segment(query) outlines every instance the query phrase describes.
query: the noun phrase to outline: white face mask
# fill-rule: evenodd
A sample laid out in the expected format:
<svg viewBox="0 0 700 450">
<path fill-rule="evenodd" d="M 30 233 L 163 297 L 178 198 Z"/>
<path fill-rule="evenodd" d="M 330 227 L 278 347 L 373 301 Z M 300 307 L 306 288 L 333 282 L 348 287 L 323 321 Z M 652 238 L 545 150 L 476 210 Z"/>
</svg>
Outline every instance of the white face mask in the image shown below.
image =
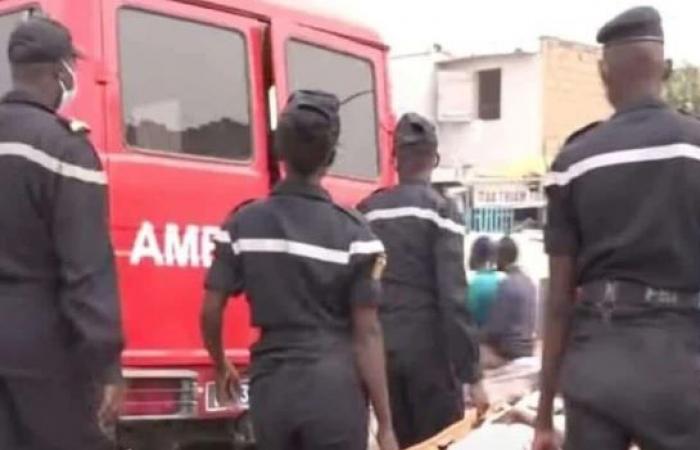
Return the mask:
<svg viewBox="0 0 700 450">
<path fill-rule="evenodd" d="M 62 61 L 62 63 L 68 72 L 71 76 L 72 80 L 72 89 L 68 89 L 66 85 L 63 81 L 59 80 L 59 84 L 61 88 L 62 92 L 60 104 L 59 109 L 64 107 L 71 103 L 76 97 L 78 92 L 77 85 L 77 76 L 73 68 L 66 61 Z"/>
</svg>

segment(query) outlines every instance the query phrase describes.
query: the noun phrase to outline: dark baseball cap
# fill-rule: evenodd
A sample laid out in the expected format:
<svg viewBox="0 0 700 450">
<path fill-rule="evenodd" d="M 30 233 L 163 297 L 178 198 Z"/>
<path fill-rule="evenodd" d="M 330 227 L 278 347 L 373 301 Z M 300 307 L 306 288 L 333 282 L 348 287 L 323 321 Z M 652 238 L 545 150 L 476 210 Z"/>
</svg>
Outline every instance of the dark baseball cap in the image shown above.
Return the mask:
<svg viewBox="0 0 700 450">
<path fill-rule="evenodd" d="M 664 43 L 664 35 L 661 16 L 657 10 L 652 7 L 644 6 L 632 8 L 623 12 L 605 24 L 600 30 L 597 36 L 597 40 L 600 44 L 611 45 L 628 42 L 651 41 Z"/>
<path fill-rule="evenodd" d="M 436 130 L 434 125 L 427 119 L 416 113 L 407 113 L 402 116 L 398 122 L 395 130 L 394 141 L 396 150 L 401 150 L 405 149 L 412 150 L 423 150 L 436 151 L 438 143 Z"/>
<path fill-rule="evenodd" d="M 70 32 L 64 25 L 51 19 L 43 17 L 33 17 L 18 24 L 10 36 L 8 48 L 8 56 L 11 63 L 43 63 L 60 62 L 61 60 L 81 58 L 83 54 L 75 48 Z"/>
<path fill-rule="evenodd" d="M 318 90 L 299 90 L 292 93 L 289 98 L 288 102 L 282 113 L 284 115 L 296 116 L 301 111 L 310 111 L 325 119 L 327 123 L 329 132 L 336 140 L 340 132 L 340 119 L 339 114 L 340 102 L 338 98 L 333 94 Z"/>
</svg>

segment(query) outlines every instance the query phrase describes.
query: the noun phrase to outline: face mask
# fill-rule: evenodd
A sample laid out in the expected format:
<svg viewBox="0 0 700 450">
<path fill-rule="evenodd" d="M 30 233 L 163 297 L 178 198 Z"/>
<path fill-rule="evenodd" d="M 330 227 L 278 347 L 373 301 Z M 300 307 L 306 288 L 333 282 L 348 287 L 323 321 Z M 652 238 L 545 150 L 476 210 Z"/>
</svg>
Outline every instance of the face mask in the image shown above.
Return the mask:
<svg viewBox="0 0 700 450">
<path fill-rule="evenodd" d="M 62 92 L 60 102 L 59 109 L 65 107 L 75 99 L 77 95 L 77 76 L 74 70 L 66 61 L 61 61 L 65 68 L 71 76 L 72 80 L 72 89 L 68 89 L 66 85 L 63 81 L 59 79 L 59 84 Z"/>
</svg>

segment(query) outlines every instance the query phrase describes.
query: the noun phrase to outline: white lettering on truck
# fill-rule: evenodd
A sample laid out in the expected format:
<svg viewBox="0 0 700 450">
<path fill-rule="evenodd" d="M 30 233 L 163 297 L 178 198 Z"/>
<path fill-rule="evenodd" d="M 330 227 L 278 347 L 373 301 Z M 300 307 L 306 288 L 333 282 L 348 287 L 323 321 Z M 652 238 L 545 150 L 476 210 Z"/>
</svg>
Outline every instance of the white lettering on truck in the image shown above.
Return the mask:
<svg viewBox="0 0 700 450">
<path fill-rule="evenodd" d="M 198 267 L 200 259 L 197 249 L 198 247 L 199 227 L 192 225 L 188 225 L 184 227 L 184 232 L 180 235 L 180 227 L 176 224 L 167 224 L 165 227 L 165 236 L 164 240 L 165 250 L 165 264 L 168 266 L 189 267 Z"/>
<path fill-rule="evenodd" d="M 143 259 L 151 259 L 154 265 L 158 266 L 162 266 L 164 262 L 163 255 L 159 247 L 154 227 L 152 223 L 145 221 L 142 224 L 136 235 L 132 248 L 130 258 L 130 263 L 133 265 L 139 265 Z"/>
<path fill-rule="evenodd" d="M 182 226 L 172 223 L 165 224 L 163 235 L 159 236 L 153 223 L 144 220 L 137 232 L 131 249 L 129 253 L 129 260 L 131 265 L 138 265 L 145 261 L 149 261 L 156 266 L 191 268 L 208 267 L 213 263 L 214 238 L 220 231 L 219 227 L 213 226 L 187 225 Z"/>
</svg>

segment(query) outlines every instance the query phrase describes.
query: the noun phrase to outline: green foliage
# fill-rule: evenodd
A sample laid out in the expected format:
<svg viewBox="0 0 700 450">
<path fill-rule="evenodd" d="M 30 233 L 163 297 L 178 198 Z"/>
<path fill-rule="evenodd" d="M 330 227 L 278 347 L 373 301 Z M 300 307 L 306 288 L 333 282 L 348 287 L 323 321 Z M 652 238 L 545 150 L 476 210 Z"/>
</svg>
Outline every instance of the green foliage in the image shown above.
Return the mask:
<svg viewBox="0 0 700 450">
<path fill-rule="evenodd" d="M 695 115 L 700 115 L 700 68 L 685 63 L 682 67 L 675 69 L 666 84 L 665 97 L 667 102 L 674 107 Z"/>
</svg>

